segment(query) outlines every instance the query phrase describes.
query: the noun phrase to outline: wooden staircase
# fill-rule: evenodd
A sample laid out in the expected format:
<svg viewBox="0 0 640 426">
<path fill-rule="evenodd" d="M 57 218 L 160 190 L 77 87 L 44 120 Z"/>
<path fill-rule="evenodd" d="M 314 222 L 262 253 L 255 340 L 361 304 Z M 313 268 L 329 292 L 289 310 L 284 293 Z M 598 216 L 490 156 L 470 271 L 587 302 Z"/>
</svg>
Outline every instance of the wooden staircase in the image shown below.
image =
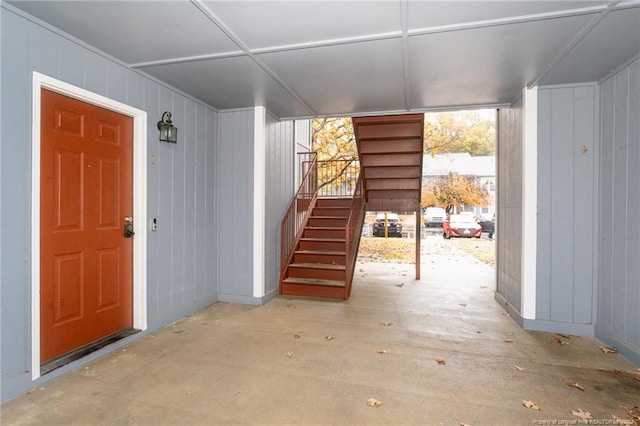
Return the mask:
<svg viewBox="0 0 640 426">
<path fill-rule="evenodd" d="M 407 114 L 392 116 L 360 117 L 353 119 L 359 156 L 359 172 L 351 198 L 318 198 L 318 163 L 315 153 L 310 153 L 306 175 L 284 216 L 281 226 L 281 249 L 280 294 L 345 299 L 349 297 L 364 218 L 365 209 L 371 211 L 420 211 L 422 167 L 423 114 Z M 416 279 L 420 277 L 419 266 L 420 238 L 416 242 Z M 419 213 L 415 229 L 419 233 Z"/>
<path fill-rule="evenodd" d="M 312 296 L 344 299 L 348 298 L 350 286 L 348 286 L 347 250 L 346 229 L 353 200 L 349 198 L 318 198 L 300 238 L 298 245 L 294 252 L 292 262 L 286 267 L 281 284 L 281 294 L 305 296 Z"/>
</svg>

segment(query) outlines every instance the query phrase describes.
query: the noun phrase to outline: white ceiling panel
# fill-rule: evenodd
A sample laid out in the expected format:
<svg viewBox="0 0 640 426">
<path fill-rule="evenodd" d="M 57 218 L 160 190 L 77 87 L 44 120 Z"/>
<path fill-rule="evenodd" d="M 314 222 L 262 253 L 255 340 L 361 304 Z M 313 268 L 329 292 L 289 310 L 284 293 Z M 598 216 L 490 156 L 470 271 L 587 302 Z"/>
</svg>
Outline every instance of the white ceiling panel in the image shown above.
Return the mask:
<svg viewBox="0 0 640 426">
<path fill-rule="evenodd" d="M 129 1 L 125 2 L 103 1 L 22 1 L 13 3 L 25 11 L 106 52 L 128 63 L 134 63 L 233 51 L 238 51 L 238 47 L 200 11 L 191 3 L 184 1 Z"/>
<path fill-rule="evenodd" d="M 630 58 L 640 53 L 640 8 L 616 10 L 610 13 L 582 40 L 580 44 L 559 62 L 539 83 L 544 84 L 561 84 L 575 82 L 597 81 L 612 70 L 611 64 L 621 64 Z"/>
<path fill-rule="evenodd" d="M 319 115 L 334 114 L 349 114 L 355 111 L 362 112 L 405 109 L 401 41 L 400 39 L 348 44 L 319 48 L 272 53 L 257 55 L 261 60 L 305 100 Z"/>
<path fill-rule="evenodd" d="M 13 0 L 0 6 L 14 11 L 18 8 L 103 51 L 174 86 L 218 109 L 264 106 L 280 117 L 349 115 L 510 103 L 526 85 L 596 81 L 640 53 L 640 0 L 618 1 L 593 0 L 445 1 L 394 0 L 308 1 L 281 0 L 245 1 L 194 0 L 108 1 Z"/>
<path fill-rule="evenodd" d="M 401 31 L 401 2 L 397 1 L 234 1 L 207 1 L 203 3 L 251 49 L 264 48 L 325 40 L 356 37 L 364 35 Z"/>
<path fill-rule="evenodd" d="M 411 108 L 438 107 L 492 103 L 510 103 L 523 87 L 538 76 L 589 19 L 587 15 L 542 22 L 538 21 L 469 30 L 410 37 Z"/>
<path fill-rule="evenodd" d="M 155 77 L 220 109 L 227 109 L 257 106 L 265 106 L 269 111 L 278 116 L 308 116 L 312 113 L 291 96 L 248 57 L 235 57 L 230 58 L 146 67 L 144 71 Z"/>
<path fill-rule="evenodd" d="M 510 1 L 412 1 L 408 2 L 409 31 L 434 27 L 476 24 L 484 21 L 499 20 L 535 15 L 554 14 L 567 10 L 590 8 L 600 9 L 608 3 L 607 1 L 577 1 L 573 0 L 567 1 Z"/>
</svg>

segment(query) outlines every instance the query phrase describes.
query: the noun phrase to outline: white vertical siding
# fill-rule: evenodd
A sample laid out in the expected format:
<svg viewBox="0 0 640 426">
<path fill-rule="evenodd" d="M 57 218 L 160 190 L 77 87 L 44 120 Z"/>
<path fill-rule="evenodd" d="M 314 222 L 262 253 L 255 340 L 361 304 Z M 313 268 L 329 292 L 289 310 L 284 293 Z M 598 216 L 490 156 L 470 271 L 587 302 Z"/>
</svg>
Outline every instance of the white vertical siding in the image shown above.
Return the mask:
<svg viewBox="0 0 640 426">
<path fill-rule="evenodd" d="M 217 292 L 212 259 L 216 258 L 213 223 L 216 212 L 215 163 L 217 112 L 186 96 L 48 29 L 34 23 L 8 9 L 1 7 L 2 37 L 13 41 L 2 45 L 2 110 L 0 174 L 2 201 L 0 205 L 1 225 L 1 338 L 2 398 L 5 399 L 31 388 L 31 324 L 30 309 L 31 293 L 30 201 L 31 187 L 31 90 L 32 72 L 36 71 L 146 111 L 148 115 L 147 142 L 148 218 L 136 218 L 136 226 L 148 226 L 152 217 L 158 218 L 158 231 L 148 233 L 147 267 L 148 331 L 153 330 L 215 301 Z M 177 145 L 158 142 L 156 123 L 163 111 L 171 111 L 179 131 Z"/>
<path fill-rule="evenodd" d="M 600 193 L 598 242 L 599 246 L 598 290 L 596 336 L 617 346 L 622 353 L 636 362 L 640 362 L 640 267 L 640 222 L 637 215 L 640 210 L 640 134 L 640 58 L 602 83 L 600 90 L 601 144 L 599 186 Z"/>
<path fill-rule="evenodd" d="M 217 280 L 220 300 L 232 302 L 255 303 L 253 295 L 253 192 L 254 160 L 253 156 L 254 136 L 254 123 L 255 113 L 254 109 L 244 109 L 240 110 L 224 111 L 219 112 L 218 139 L 220 143 L 216 162 L 217 176 L 216 180 L 217 206 L 214 217 L 215 225 L 215 237 L 218 245 L 217 268 Z"/>
<path fill-rule="evenodd" d="M 538 228 L 536 320 L 590 325 L 581 331 L 591 335 L 593 300 L 594 241 L 596 226 L 596 204 L 595 179 L 598 155 L 597 120 L 597 88 L 595 84 L 584 84 L 540 88 L 538 111 L 538 195 L 537 224 Z"/>
<path fill-rule="evenodd" d="M 523 133 L 522 99 L 518 99 L 511 108 L 500 109 L 498 113 L 497 173 L 497 189 L 498 195 L 497 218 L 497 276 L 496 291 L 519 315 L 521 312 L 521 297 L 522 285 L 521 281 L 522 267 L 522 140 Z M 499 235 L 508 236 L 508 238 L 503 238 Z"/>
<path fill-rule="evenodd" d="M 294 139 L 294 121 L 279 121 L 271 115 L 267 115 L 266 126 L 266 177 L 265 242 L 265 299 L 276 296 L 278 291 L 280 256 L 280 224 L 284 214 L 294 194 L 292 185 L 295 164 L 294 157 L 295 146 Z"/>
</svg>

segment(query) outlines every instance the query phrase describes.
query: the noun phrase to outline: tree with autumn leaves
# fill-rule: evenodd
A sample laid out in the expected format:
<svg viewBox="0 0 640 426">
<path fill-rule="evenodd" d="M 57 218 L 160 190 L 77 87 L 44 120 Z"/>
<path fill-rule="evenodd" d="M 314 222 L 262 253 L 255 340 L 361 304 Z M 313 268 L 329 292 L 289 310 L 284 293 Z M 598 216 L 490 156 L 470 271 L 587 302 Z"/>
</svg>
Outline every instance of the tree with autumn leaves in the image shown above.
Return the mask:
<svg viewBox="0 0 640 426">
<path fill-rule="evenodd" d="M 476 178 L 471 176 L 462 176 L 451 172 L 450 174 L 442 176 L 438 176 L 436 180 L 423 187 L 421 201 L 421 207 L 425 208 L 431 206 L 443 207 L 448 211 L 454 207 L 459 208 L 464 208 L 464 206 L 487 206 L 489 199 L 489 195 L 487 189 L 481 186 Z"/>
<path fill-rule="evenodd" d="M 351 118 L 328 118 L 316 119 L 312 121 L 312 149 L 317 153 L 318 167 L 318 189 L 321 194 L 332 195 L 340 194 L 344 191 L 353 191 L 359 172 L 359 166 L 355 135 Z"/>
<path fill-rule="evenodd" d="M 472 156 L 486 156 L 495 155 L 495 111 L 485 110 L 478 110 L 474 111 L 466 111 L 431 113 L 425 113 L 424 138 L 424 152 L 433 155 L 441 153 L 467 152 Z"/>
</svg>

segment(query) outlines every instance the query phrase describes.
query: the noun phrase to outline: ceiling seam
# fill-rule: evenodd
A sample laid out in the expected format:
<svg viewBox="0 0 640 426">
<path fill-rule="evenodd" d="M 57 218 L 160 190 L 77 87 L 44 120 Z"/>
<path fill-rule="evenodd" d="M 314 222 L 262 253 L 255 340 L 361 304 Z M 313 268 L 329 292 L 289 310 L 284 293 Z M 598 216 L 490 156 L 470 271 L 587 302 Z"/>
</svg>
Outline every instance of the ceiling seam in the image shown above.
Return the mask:
<svg viewBox="0 0 640 426">
<path fill-rule="evenodd" d="M 266 73 L 291 96 L 305 107 L 312 115 L 316 116 L 317 112 L 297 93 L 290 87 L 272 70 L 261 60 L 243 43 L 241 39 L 232 32 L 207 6 L 202 3 L 202 0 L 190 0 L 193 5 L 199 10 L 215 25 L 259 67 Z"/>
<path fill-rule="evenodd" d="M 399 38 L 404 40 L 412 37 L 501 26 L 527 22 L 531 22 L 600 13 L 608 8 L 605 6 L 599 6 L 538 14 L 527 15 L 489 20 L 416 29 L 408 29 L 408 0 L 401 0 L 401 13 L 406 13 L 406 26 L 399 31 L 395 31 L 365 35 L 292 44 L 250 49 L 204 5 L 198 0 L 190 0 L 194 5 L 228 37 L 242 50 L 236 51 L 176 58 L 130 64 L 129 66 L 140 68 L 161 65 L 167 65 L 244 56 L 248 56 L 255 60 L 256 58 L 252 55 L 287 52 L 298 50 L 320 48 L 376 41 L 395 39 Z M 635 3 L 629 7 L 638 6 Z"/>
<path fill-rule="evenodd" d="M 228 52 L 212 54 L 208 54 L 189 56 L 170 59 L 165 59 L 135 63 L 130 63 L 129 66 L 135 68 L 142 68 L 156 66 L 169 65 L 192 62 L 206 61 L 208 60 L 223 59 L 246 56 L 245 52 L 241 51 L 231 51 L 233 52 Z"/>
<path fill-rule="evenodd" d="M 491 27 L 496 27 L 522 23 L 533 22 L 586 15 L 601 13 L 602 11 L 607 10 L 608 6 L 597 6 L 587 8 L 573 9 L 544 13 L 518 16 L 512 17 L 495 19 L 438 26 L 409 30 L 407 34 L 411 37 L 414 36 L 434 34 L 461 31 Z"/>
<path fill-rule="evenodd" d="M 402 44 L 402 62 L 403 70 L 404 92 L 405 109 L 409 111 L 411 106 L 410 87 L 409 57 L 408 46 L 408 4 L 407 0 L 400 0 L 401 18 Z"/>
<path fill-rule="evenodd" d="M 543 79 L 556 68 L 556 67 L 569 53 L 575 49 L 578 45 L 615 7 L 621 0 L 611 1 L 607 6 L 606 9 L 602 10 L 587 23 L 565 47 L 554 58 L 543 72 L 526 86 L 529 89 L 538 85 L 542 79 Z"/>
</svg>

